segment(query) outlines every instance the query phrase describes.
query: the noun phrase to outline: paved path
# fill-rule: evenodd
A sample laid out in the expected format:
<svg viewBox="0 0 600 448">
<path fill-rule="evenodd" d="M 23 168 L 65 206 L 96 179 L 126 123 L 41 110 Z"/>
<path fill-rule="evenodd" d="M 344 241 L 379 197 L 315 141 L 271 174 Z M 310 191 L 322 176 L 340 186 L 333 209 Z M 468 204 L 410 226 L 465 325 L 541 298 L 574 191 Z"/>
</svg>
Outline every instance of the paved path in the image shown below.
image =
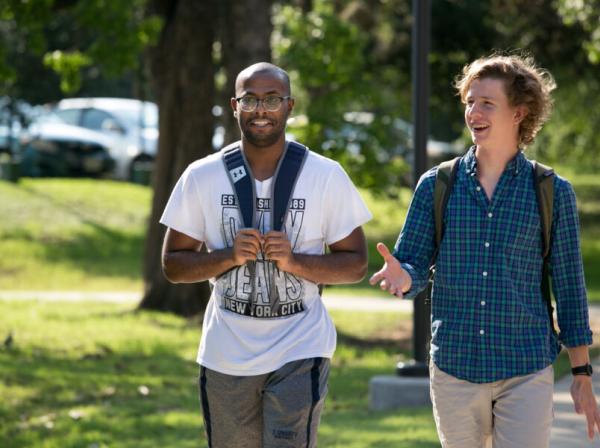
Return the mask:
<svg viewBox="0 0 600 448">
<path fill-rule="evenodd" d="M 555 416 L 551 436 L 550 448 L 573 448 L 600 447 L 600 440 L 597 435 L 592 443 L 587 437 L 587 427 L 586 420 L 584 415 L 579 415 L 575 413 L 570 393 L 571 377 L 567 375 L 555 384 L 554 401 L 554 408 Z M 596 373 L 594 375 L 594 388 L 596 392 L 596 396 L 600 398 L 600 359 L 596 359 L 593 363 L 593 367 Z"/>
<path fill-rule="evenodd" d="M 132 292 L 89 292 L 67 291 L 0 291 L 0 300 L 27 300 L 64 301 L 73 301 L 90 300 L 106 302 L 125 303 L 129 302 L 134 303 L 141 299 L 140 293 Z M 357 311 L 384 312 L 397 312 L 412 313 L 412 301 L 406 300 L 398 300 L 393 298 L 373 297 L 366 298 L 355 296 L 344 296 L 329 294 L 324 294 L 324 301 L 327 307 L 333 309 L 341 309 Z"/>
<path fill-rule="evenodd" d="M 556 383 L 554 396 L 555 418 L 552 431 L 550 448 L 571 448 L 600 447 L 600 439 L 596 438 L 593 443 L 588 441 L 587 436 L 585 417 L 574 412 L 569 390 L 572 379 L 568 376 Z M 0 300 L 62 300 L 70 301 L 91 300 L 124 303 L 130 302 L 134 303 L 140 300 L 140 294 L 132 292 L 92 292 L 0 291 Z M 412 313 L 412 301 L 396 300 L 392 298 L 340 296 L 326 293 L 323 297 L 327 308 L 359 311 Z M 594 375 L 595 390 L 600 398 L 600 358 L 594 361 L 594 371 L 599 372 Z M 595 306 L 590 308 L 590 316 L 596 320 L 600 320 L 600 307 Z"/>
</svg>

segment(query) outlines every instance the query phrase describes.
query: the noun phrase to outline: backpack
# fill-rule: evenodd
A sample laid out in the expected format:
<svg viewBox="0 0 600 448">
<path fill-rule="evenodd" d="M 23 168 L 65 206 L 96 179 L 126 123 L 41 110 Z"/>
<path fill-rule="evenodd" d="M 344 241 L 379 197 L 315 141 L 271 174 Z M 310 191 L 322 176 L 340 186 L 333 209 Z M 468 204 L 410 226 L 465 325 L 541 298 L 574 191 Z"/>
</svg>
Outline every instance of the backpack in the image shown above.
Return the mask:
<svg viewBox="0 0 600 448">
<path fill-rule="evenodd" d="M 551 299 L 549 265 L 554 195 L 554 170 L 533 160 L 533 180 L 540 216 L 542 232 L 542 254 L 543 260 L 542 283 L 541 287 L 543 300 L 545 301 L 552 329 L 556 333 L 553 315 L 554 310 Z M 447 204 L 452 191 L 459 163 L 461 156 L 454 159 L 443 162 L 438 166 L 435 182 L 433 211 L 435 224 L 435 251 L 432 265 L 435 262 L 443 236 L 443 220 Z M 428 300 L 431 300 L 431 288 L 428 288 Z M 431 281 L 433 281 L 433 268 Z"/>
</svg>

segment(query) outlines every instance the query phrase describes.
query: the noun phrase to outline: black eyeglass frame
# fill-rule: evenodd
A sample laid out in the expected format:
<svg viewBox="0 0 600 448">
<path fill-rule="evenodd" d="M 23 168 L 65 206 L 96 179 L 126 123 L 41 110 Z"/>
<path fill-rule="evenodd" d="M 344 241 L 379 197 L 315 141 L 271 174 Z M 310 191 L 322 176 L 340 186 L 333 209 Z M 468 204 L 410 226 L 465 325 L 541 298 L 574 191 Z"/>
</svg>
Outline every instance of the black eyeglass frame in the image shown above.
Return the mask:
<svg viewBox="0 0 600 448">
<path fill-rule="evenodd" d="M 240 103 L 240 108 L 245 112 L 252 112 L 258 109 L 259 105 L 262 103 L 266 110 L 270 112 L 274 112 L 278 111 L 281 107 L 283 100 L 289 100 L 294 98 L 292 96 L 288 96 L 268 95 L 264 98 L 260 98 L 250 95 L 239 97 L 234 98 L 237 103 Z M 252 98 L 256 100 L 256 106 L 250 110 L 244 110 L 240 102 L 243 98 Z M 277 109 L 271 110 L 266 107 L 264 101 L 268 98 L 273 98 L 277 98 L 281 101 Z"/>
</svg>

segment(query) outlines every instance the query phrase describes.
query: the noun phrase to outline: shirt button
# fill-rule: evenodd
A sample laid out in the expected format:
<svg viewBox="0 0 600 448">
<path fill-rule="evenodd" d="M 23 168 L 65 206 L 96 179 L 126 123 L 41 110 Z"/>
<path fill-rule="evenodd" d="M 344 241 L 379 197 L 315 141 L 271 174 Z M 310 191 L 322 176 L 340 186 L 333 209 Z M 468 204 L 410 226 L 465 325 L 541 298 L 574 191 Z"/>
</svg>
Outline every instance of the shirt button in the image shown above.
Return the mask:
<svg viewBox="0 0 600 448">
<path fill-rule="evenodd" d="M 478 192 L 482 189 L 481 188 L 480 186 L 477 186 L 476 189 Z"/>
<path fill-rule="evenodd" d="M 479 331 L 480 335 L 484 335 L 485 333 L 486 332 L 482 329 Z"/>
<path fill-rule="evenodd" d="M 487 216 L 489 217 L 487 218 L 492 218 L 493 217 L 493 213 L 491 212 L 489 212 Z"/>
<path fill-rule="evenodd" d="M 484 244 L 486 248 L 489 248 L 490 247 L 490 243 L 486 241 Z"/>
<path fill-rule="evenodd" d="M 482 275 L 485 277 L 489 276 L 488 275 L 488 272 L 487 271 L 483 271 Z"/>
<path fill-rule="evenodd" d="M 481 303 L 481 306 L 485 306 L 486 304 L 486 302 L 482 300 L 480 303 Z"/>
</svg>

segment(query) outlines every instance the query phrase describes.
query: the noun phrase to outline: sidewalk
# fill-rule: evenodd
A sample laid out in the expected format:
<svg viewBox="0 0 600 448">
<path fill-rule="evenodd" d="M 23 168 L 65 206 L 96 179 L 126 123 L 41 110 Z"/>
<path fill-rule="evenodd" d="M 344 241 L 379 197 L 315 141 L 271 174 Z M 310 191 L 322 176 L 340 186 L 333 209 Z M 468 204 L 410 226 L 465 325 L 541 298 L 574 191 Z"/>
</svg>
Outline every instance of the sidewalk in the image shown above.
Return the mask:
<svg viewBox="0 0 600 448">
<path fill-rule="evenodd" d="M 123 303 L 135 303 L 141 300 L 141 293 L 133 292 L 107 292 L 51 291 L 0 291 L 0 300 L 33 300 L 56 301 L 78 301 L 87 300 L 104 302 Z M 325 293 L 323 299 L 327 308 L 354 311 L 385 312 L 392 312 L 411 313 L 413 308 L 412 301 L 406 300 L 400 300 L 392 298 L 374 297 L 344 296 Z"/>
<path fill-rule="evenodd" d="M 572 380 L 571 376 L 567 375 L 560 380 L 555 384 L 554 399 L 554 412 L 555 416 L 552 430 L 550 448 L 571 448 L 600 447 L 600 441 L 597 434 L 593 442 L 591 443 L 587 437 L 587 425 L 585 415 L 579 415 L 575 413 L 570 393 L 570 388 Z M 594 374 L 593 380 L 596 397 L 600 398 L 600 358 L 593 361 Z"/>
<path fill-rule="evenodd" d="M 555 384 L 554 407 L 555 417 L 552 430 L 550 448 L 571 448 L 600 447 L 600 441 L 597 437 L 592 443 L 587 439 L 586 420 L 584 416 L 576 414 L 572 403 L 569 390 L 571 383 L 571 376 L 566 376 Z M 0 291 L 0 300 L 25 300 L 32 299 L 50 301 L 62 300 L 71 301 L 91 300 L 111 302 L 128 302 L 135 303 L 141 299 L 140 293 L 130 292 L 73 292 L 11 291 Z M 325 293 L 323 300 L 328 308 L 352 311 L 412 313 L 412 301 L 389 298 L 344 296 L 329 294 Z M 600 397 L 600 359 L 596 359 L 593 363 L 594 369 L 594 388 L 598 397 Z M 600 318 L 600 306 L 590 307 L 590 316 L 594 318 Z"/>
</svg>

